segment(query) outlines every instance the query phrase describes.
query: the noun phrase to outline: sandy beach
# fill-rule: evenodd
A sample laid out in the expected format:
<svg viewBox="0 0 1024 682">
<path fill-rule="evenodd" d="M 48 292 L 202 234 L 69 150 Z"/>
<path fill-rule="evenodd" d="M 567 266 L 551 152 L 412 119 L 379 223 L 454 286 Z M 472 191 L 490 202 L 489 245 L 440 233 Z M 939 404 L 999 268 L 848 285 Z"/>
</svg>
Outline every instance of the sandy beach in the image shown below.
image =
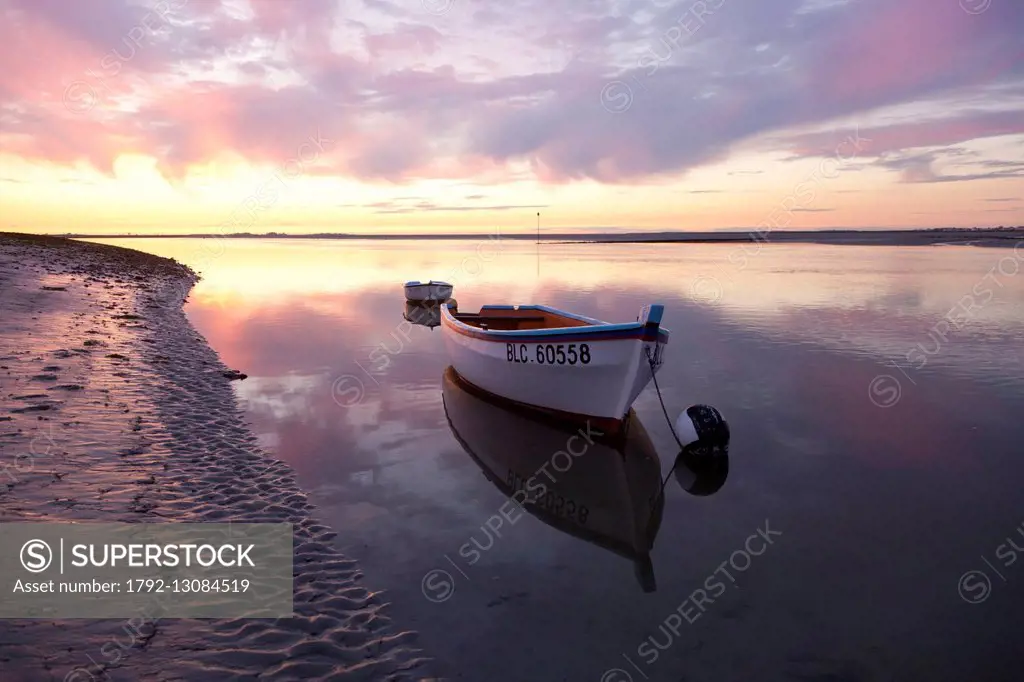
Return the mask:
<svg viewBox="0 0 1024 682">
<path fill-rule="evenodd" d="M 431 678 L 429 661 L 416 645 L 416 634 L 389 620 L 387 600 L 331 542 L 335 534 L 319 521 L 289 466 L 263 453 L 244 421 L 229 383 L 236 377 L 187 321 L 181 306 L 197 277 L 191 270 L 171 260 L 119 248 L 53 238 L 0 235 L 0 522 L 289 522 L 295 525 L 294 618 L 273 620 L 194 620 L 139 617 L 131 620 L 0 620 L 0 668 L 4 680 L 248 680 L 252 679 L 421 680 Z"/>
</svg>

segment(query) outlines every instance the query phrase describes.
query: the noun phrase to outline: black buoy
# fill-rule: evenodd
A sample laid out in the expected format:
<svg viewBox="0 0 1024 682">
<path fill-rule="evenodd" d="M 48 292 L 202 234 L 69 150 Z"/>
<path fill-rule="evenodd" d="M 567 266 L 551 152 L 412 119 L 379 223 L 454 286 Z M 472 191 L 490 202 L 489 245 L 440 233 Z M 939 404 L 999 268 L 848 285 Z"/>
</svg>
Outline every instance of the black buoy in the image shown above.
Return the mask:
<svg viewBox="0 0 1024 682">
<path fill-rule="evenodd" d="M 727 448 L 730 437 L 729 427 L 718 410 L 708 405 L 692 405 L 679 415 L 675 423 L 675 434 L 682 449 L 692 446 L 698 446 L 711 452 L 719 448 Z"/>
<path fill-rule="evenodd" d="M 675 429 L 681 448 L 673 468 L 677 481 L 683 489 L 693 495 L 704 496 L 715 494 L 724 484 L 729 471 L 728 449 L 730 434 L 728 425 L 718 410 L 708 405 L 693 405 L 680 414 L 676 421 Z"/>
<path fill-rule="evenodd" d="M 663 499 L 665 485 L 673 473 L 682 488 L 693 495 L 704 496 L 713 494 L 723 486 L 729 472 L 728 451 L 730 436 L 729 427 L 717 409 L 707 405 L 692 405 L 677 418 L 675 427 L 669 422 L 670 429 L 681 449 L 672 467 L 663 480 L 656 500 Z"/>
</svg>

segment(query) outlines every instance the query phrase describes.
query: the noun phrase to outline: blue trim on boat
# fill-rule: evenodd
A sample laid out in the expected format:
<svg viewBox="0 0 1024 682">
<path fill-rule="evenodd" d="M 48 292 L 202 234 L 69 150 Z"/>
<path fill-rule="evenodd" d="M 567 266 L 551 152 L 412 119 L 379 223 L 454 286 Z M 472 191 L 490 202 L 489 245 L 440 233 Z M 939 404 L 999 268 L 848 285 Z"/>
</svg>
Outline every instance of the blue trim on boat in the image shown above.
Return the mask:
<svg viewBox="0 0 1024 682">
<path fill-rule="evenodd" d="M 651 304 L 643 308 L 640 316 L 638 319 L 647 325 L 653 325 L 657 326 L 661 323 L 664 312 L 664 306 L 659 304 Z"/>
</svg>

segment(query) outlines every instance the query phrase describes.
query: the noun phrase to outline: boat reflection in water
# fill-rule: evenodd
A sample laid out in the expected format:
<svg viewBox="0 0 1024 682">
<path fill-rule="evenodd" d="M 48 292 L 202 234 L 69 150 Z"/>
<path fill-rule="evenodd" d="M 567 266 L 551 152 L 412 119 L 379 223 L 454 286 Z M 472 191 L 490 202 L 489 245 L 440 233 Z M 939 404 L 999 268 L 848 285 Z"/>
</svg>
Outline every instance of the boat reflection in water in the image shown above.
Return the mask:
<svg viewBox="0 0 1024 682">
<path fill-rule="evenodd" d="M 403 314 L 403 318 L 413 324 L 427 327 L 431 329 L 438 327 L 441 323 L 440 316 L 440 309 L 439 305 L 429 305 L 406 301 Z"/>
<path fill-rule="evenodd" d="M 638 417 L 631 411 L 627 429 L 613 437 L 601 436 L 587 424 L 567 424 L 542 413 L 511 406 L 463 380 L 451 366 L 443 377 L 443 400 L 450 427 L 457 440 L 496 487 L 545 524 L 631 560 L 642 588 L 650 593 L 656 586 L 650 553 L 662 519 L 663 505 L 661 465 L 657 452 Z"/>
<path fill-rule="evenodd" d="M 441 325 L 441 301 L 406 301 L 404 307 L 403 318 L 413 324 L 430 328 L 431 330 Z M 452 309 L 457 310 L 458 302 L 451 297 L 442 302 L 446 304 Z"/>
</svg>

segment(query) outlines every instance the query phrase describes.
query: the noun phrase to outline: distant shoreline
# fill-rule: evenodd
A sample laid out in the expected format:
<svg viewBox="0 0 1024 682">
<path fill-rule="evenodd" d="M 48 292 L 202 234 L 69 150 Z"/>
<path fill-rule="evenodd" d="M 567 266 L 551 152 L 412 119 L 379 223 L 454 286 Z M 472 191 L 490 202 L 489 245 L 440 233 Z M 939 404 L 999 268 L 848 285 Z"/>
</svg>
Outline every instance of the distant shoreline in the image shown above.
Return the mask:
<svg viewBox="0 0 1024 682">
<path fill-rule="evenodd" d="M 1024 226 L 997 229 L 943 228 L 904 230 L 781 230 L 760 232 L 756 230 L 723 232 L 642 232 L 617 234 L 603 233 L 542 233 L 540 241 L 548 244 L 705 243 L 797 243 L 849 245 L 916 246 L 936 245 L 1013 246 L 1024 239 Z M 239 239 L 398 240 L 478 240 L 483 238 L 535 242 L 537 233 L 523 233 L 505 234 L 497 232 L 481 234 L 381 234 L 363 235 L 347 233 L 318 233 L 296 234 L 269 233 L 259 234 L 165 234 L 143 235 L 107 234 L 97 235 L 75 234 L 61 235 L 76 239 L 207 239 L 214 238 Z"/>
</svg>

